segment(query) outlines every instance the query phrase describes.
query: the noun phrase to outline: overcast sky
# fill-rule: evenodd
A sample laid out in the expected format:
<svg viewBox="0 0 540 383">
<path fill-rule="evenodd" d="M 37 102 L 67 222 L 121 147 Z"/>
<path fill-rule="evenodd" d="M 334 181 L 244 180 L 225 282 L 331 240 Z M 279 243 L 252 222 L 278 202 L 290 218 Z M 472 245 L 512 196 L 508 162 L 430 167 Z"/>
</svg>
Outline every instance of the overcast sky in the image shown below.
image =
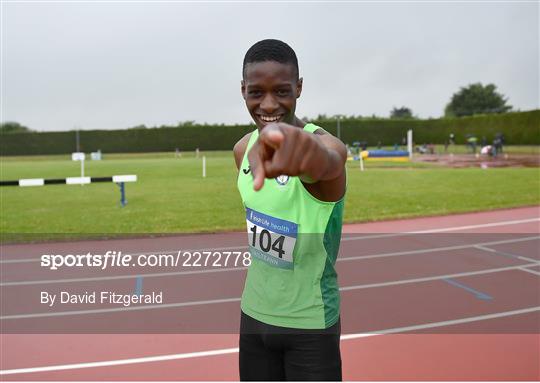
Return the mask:
<svg viewBox="0 0 540 383">
<path fill-rule="evenodd" d="M 494 83 L 517 110 L 539 109 L 539 2 L 402 2 L 282 3 L 260 2 L 198 3 L 164 2 L 104 2 L 11 2 L 2 4 L 2 91 L 2 121 L 16 121 L 38 131 L 82 129 L 120 129 L 142 124 L 153 126 L 191 120 L 201 123 L 247 123 L 251 121 L 240 94 L 241 65 L 246 50 L 257 40 L 275 38 L 288 42 L 297 53 L 305 88 L 297 106 L 297 115 L 314 117 L 320 113 L 388 116 L 392 107 L 405 105 L 421 118 L 440 117 L 452 94 L 461 87 L 474 82 Z"/>
</svg>

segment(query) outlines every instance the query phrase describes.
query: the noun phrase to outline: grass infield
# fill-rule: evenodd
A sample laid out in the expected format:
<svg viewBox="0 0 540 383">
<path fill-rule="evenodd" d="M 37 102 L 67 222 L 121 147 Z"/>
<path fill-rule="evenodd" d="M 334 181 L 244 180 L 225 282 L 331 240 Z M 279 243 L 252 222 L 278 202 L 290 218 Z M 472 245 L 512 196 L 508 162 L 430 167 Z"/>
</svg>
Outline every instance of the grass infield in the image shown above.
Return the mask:
<svg viewBox="0 0 540 383">
<path fill-rule="evenodd" d="M 4 240 L 19 236 L 24 239 L 24 233 L 39 233 L 38 239 L 53 239 L 58 234 L 68 234 L 70 238 L 105 236 L 245 230 L 245 217 L 236 184 L 236 172 L 232 152 L 200 153 L 206 156 L 207 177 L 202 179 L 202 160 L 191 153 L 183 153 L 181 158 L 175 158 L 173 153 L 121 154 L 104 154 L 104 161 L 86 161 L 85 175 L 94 177 L 136 173 L 139 182 L 126 184 L 128 206 L 121 208 L 119 202 L 120 195 L 117 185 L 110 183 L 84 185 L 50 185 L 39 187 L 0 187 L 1 216 L 0 231 Z M 345 222 L 359 222 L 408 217 L 435 215 L 540 204 L 540 168 L 451 169 L 424 163 L 366 163 L 366 172 L 360 172 L 358 162 L 348 162 L 348 187 L 345 209 Z M 80 164 L 71 161 L 70 156 L 1 157 L 0 176 L 1 180 L 15 180 L 23 178 L 62 178 L 80 175 Z"/>
</svg>

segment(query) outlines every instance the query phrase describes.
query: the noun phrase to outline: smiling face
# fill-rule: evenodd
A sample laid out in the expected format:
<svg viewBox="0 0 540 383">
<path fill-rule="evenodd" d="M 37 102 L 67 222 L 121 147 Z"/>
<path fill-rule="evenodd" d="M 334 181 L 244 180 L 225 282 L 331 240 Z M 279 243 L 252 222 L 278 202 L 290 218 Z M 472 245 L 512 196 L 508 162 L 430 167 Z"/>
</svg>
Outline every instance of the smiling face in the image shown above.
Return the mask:
<svg viewBox="0 0 540 383">
<path fill-rule="evenodd" d="M 274 61 L 264 61 L 262 62 L 250 63 L 245 66 L 244 78 L 241 83 L 241 87 L 242 95 L 246 102 L 247 109 L 260 131 L 265 126 L 271 123 L 282 122 L 295 125 L 298 120 L 295 116 L 296 100 L 300 96 L 302 88 L 302 78 L 298 79 L 297 73 L 293 65 L 289 64 L 284 64 Z"/>
</svg>

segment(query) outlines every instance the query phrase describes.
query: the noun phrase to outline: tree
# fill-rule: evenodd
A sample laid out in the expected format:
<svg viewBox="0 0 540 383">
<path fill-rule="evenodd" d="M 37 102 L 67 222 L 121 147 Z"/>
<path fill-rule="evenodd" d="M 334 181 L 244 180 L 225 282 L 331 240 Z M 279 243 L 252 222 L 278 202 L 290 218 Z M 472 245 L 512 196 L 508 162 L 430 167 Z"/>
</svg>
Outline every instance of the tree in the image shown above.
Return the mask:
<svg viewBox="0 0 540 383">
<path fill-rule="evenodd" d="M 0 124 L 0 132 L 1 134 L 10 133 L 24 133 L 31 132 L 31 130 L 27 127 L 22 125 L 17 122 L 5 122 Z"/>
<path fill-rule="evenodd" d="M 147 126 L 143 124 L 135 126 L 128 128 L 129 129 L 147 129 Z"/>
<path fill-rule="evenodd" d="M 507 99 L 501 94 L 497 92 L 495 84 L 489 84 L 484 86 L 480 83 L 475 83 L 462 88 L 456 93 L 452 97 L 450 101 L 445 108 L 445 117 L 454 117 L 468 116 L 476 114 L 504 113 L 512 109 L 512 105 L 507 105 Z"/>
<path fill-rule="evenodd" d="M 403 106 L 400 108 L 393 107 L 393 108 L 390 113 L 390 118 L 395 119 L 410 119 L 414 118 L 412 111 L 410 108 Z"/>
<path fill-rule="evenodd" d="M 187 120 L 185 121 L 179 121 L 177 125 L 177 127 L 192 127 L 197 125 L 195 120 Z"/>
</svg>

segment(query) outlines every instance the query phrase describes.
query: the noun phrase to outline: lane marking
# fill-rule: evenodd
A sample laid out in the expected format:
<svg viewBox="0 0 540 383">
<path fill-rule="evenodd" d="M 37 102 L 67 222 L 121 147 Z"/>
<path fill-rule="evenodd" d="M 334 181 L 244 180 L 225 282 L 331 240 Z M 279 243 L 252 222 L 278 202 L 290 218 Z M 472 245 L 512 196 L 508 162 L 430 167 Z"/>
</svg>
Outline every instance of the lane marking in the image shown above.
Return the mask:
<svg viewBox="0 0 540 383">
<path fill-rule="evenodd" d="M 136 279 L 136 282 L 134 294 L 138 296 L 141 296 L 142 294 L 143 278 L 142 276 L 138 276 Z"/>
<path fill-rule="evenodd" d="M 478 249 L 497 254 L 516 259 L 518 259 L 530 262 L 540 261 L 535 259 L 509 253 L 489 248 L 485 246 L 479 245 L 478 246 L 474 246 Z"/>
<path fill-rule="evenodd" d="M 477 298 L 483 300 L 491 300 L 494 298 L 489 295 L 481 292 L 470 287 L 460 283 L 450 278 L 446 278 L 448 279 L 443 279 L 443 281 L 449 284 L 462 289 L 471 293 Z"/>
<path fill-rule="evenodd" d="M 96 362 L 81 363 L 61 365 L 46 366 L 42 367 L 26 368 L 7 370 L 0 370 L 0 375 L 9 375 L 30 373 L 56 371 L 78 369 L 115 366 L 133 364 L 157 362 L 211 356 L 238 353 L 239 349 L 237 348 L 229 348 L 227 349 L 220 349 L 207 351 L 157 356 L 125 359 Z"/>
<path fill-rule="evenodd" d="M 231 354 L 238 353 L 239 348 L 225 348 L 198 352 L 184 353 L 146 357 L 82 363 L 35 367 L 4 370 L 0 370 L 0 375 L 9 375 L 67 370 L 90 368 L 107 367 L 132 364 L 136 364 L 205 357 Z M 344 341 L 368 337 L 420 330 L 481 321 L 530 313 L 540 311 L 540 306 L 535 306 L 522 309 L 477 316 L 437 322 L 433 322 L 403 327 L 386 329 L 366 333 L 348 334 L 342 335 L 340 339 Z"/>
<path fill-rule="evenodd" d="M 342 335 L 340 339 L 344 340 L 355 339 L 364 337 L 366 334 L 375 335 L 383 335 L 414 331 L 447 326 L 469 323 L 486 320 L 495 319 L 512 316 L 526 314 L 536 312 L 540 312 L 540 306 L 539 306 L 503 312 L 482 315 L 473 317 L 469 317 L 445 321 L 428 323 L 422 324 L 382 330 L 361 334 L 356 334 Z"/>
<path fill-rule="evenodd" d="M 0 287 L 13 286 L 34 285 L 50 283 L 67 283 L 90 282 L 112 280 L 132 279 L 136 274 L 125 274 L 127 275 L 122 275 L 103 277 L 72 278 L 68 279 L 24 281 L 6 282 L 0 283 Z M 196 270 L 176 272 L 142 274 L 146 278 L 150 278 L 174 276 L 188 275 L 212 273 L 247 270 L 247 267 L 241 267 L 208 269 L 202 270 Z"/>
<path fill-rule="evenodd" d="M 47 313 L 22 314 L 8 315 L 0 316 L 0 321 L 7 320 L 35 318 L 65 316 L 104 313 L 144 310 L 184 307 L 212 304 L 239 302 L 241 298 L 238 297 L 234 298 L 229 298 L 210 300 L 183 302 L 155 305 L 135 306 L 103 309 L 66 311 Z M 368 284 L 341 287 L 339 291 L 347 291 L 392 286 L 423 282 L 433 281 L 451 278 L 455 278 L 476 275 L 480 275 L 521 269 L 520 268 L 540 265 L 540 262 L 531 263 L 517 266 L 513 266 L 476 271 L 418 278 Z"/>
<path fill-rule="evenodd" d="M 435 229 L 397 233 L 379 234 L 342 238 L 341 242 L 348 241 L 352 241 L 370 239 L 412 235 L 415 234 L 425 234 L 475 229 L 478 228 L 513 225 L 540 221 L 540 218 L 532 218 L 528 219 L 507 221 L 502 221 L 490 223 L 464 226 L 446 227 L 448 228 Z M 197 248 L 186 250 L 181 250 L 190 252 L 197 251 L 220 251 L 248 249 L 248 246 L 243 246 L 239 246 L 203 249 Z M 178 253 L 178 249 L 173 250 L 140 252 L 128 254 L 135 256 L 141 255 Z M 0 264 L 5 263 L 19 263 L 40 261 L 40 258 L 28 258 L 24 259 L 0 260 Z M 486 234 L 493 234 L 491 233 L 483 233 Z"/>
<path fill-rule="evenodd" d="M 338 258 L 336 262 L 343 262 L 381 258 L 430 253 L 446 251 L 458 250 L 480 246 L 504 244 L 521 242 L 540 239 L 540 235 L 522 238 L 496 241 L 473 244 L 450 246 L 406 251 L 385 253 L 372 254 L 357 256 Z M 115 280 L 130 279 L 137 275 L 134 274 L 127 274 L 123 275 L 98 277 L 75 278 L 63 279 L 53 279 L 26 281 L 0 282 L 1 287 L 45 284 L 66 283 L 93 282 L 98 281 Z M 181 271 L 175 272 L 142 274 L 146 278 L 150 278 L 198 274 L 225 272 L 246 270 L 248 267 L 235 267 L 231 268 L 207 269 L 201 270 Z M 526 259 L 530 262 L 540 262 L 532 259 Z"/>
<path fill-rule="evenodd" d="M 48 313 L 25 314 L 9 315 L 0 316 L 0 321 L 5 320 L 36 318 L 47 317 L 69 316 L 78 315 L 92 314 L 109 313 L 131 311 L 149 310 L 184 307 L 195 306 L 209 304 L 214 304 L 238 302 L 242 301 L 240 297 L 236 298 L 229 298 L 209 300 L 193 301 L 166 304 L 137 306 L 123 307 L 104 309 L 82 310 L 65 311 Z"/>
<path fill-rule="evenodd" d="M 522 238 L 505 240 L 486 242 L 473 244 L 459 245 L 413 250 L 397 252 L 383 253 L 356 256 L 339 258 L 336 260 L 341 262 L 370 259 L 399 256 L 405 255 L 422 254 L 434 252 L 449 251 L 456 250 L 460 250 L 470 248 L 477 246 L 495 245 L 513 243 L 528 241 L 538 239 L 540 239 L 540 236 L 531 236 Z M 536 260 L 532 260 L 535 262 L 540 262 Z"/>
<path fill-rule="evenodd" d="M 434 233 L 462 230 L 467 230 L 479 228 L 492 227 L 511 225 L 527 223 L 534 222 L 540 222 L 540 216 L 535 218 L 519 220 L 504 221 L 482 224 L 471 225 L 445 228 L 420 231 L 416 231 L 410 232 L 415 234 Z"/>
<path fill-rule="evenodd" d="M 424 230 L 416 231 L 412 231 L 399 233 L 377 234 L 369 235 L 357 237 L 350 237 L 342 239 L 343 241 L 368 239 L 385 238 L 391 237 L 411 235 L 418 234 L 429 234 L 462 230 L 468 230 L 480 228 L 513 225 L 533 222 L 540 221 L 540 218 L 533 218 L 529 219 L 506 221 L 502 221 L 490 223 L 473 225 L 461 226 L 449 227 L 445 228 Z M 485 234 L 494 234 L 492 233 L 482 233 Z"/>
<path fill-rule="evenodd" d="M 528 269 L 524 267 L 520 267 L 519 270 L 534 274 L 540 276 L 540 272 L 538 271 Z"/>
<path fill-rule="evenodd" d="M 523 267 L 528 267 L 540 265 L 540 262 L 531 263 L 523 265 L 489 269 L 471 272 L 458 273 L 438 276 L 426 277 L 400 280 L 385 282 L 369 284 L 350 286 L 340 288 L 340 291 L 345 291 L 361 289 L 383 287 L 415 283 L 432 281 L 451 278 L 456 278 L 468 276 L 488 274 L 507 271 L 516 270 Z"/>
</svg>

